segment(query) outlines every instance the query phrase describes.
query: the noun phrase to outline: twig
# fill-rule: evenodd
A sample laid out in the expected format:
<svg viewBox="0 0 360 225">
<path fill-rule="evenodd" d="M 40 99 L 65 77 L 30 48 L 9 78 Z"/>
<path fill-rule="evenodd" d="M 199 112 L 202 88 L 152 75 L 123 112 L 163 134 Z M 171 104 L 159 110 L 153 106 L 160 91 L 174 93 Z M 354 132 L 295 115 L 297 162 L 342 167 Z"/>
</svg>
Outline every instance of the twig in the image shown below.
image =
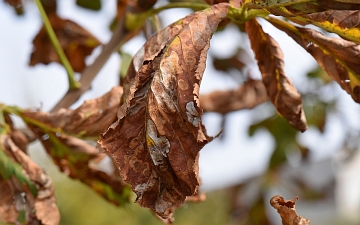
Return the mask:
<svg viewBox="0 0 360 225">
<path fill-rule="evenodd" d="M 55 112 L 62 108 L 68 108 L 76 101 L 80 98 L 82 94 L 91 88 L 91 83 L 111 55 L 121 44 L 126 38 L 128 33 L 125 27 L 124 22 L 125 12 L 119 21 L 119 22 L 109 42 L 105 45 L 103 47 L 102 51 L 96 59 L 93 64 L 85 68 L 83 72 L 79 81 L 81 85 L 80 89 L 74 90 L 69 90 L 65 95 L 55 106 L 50 112 Z"/>
<path fill-rule="evenodd" d="M 66 70 L 68 75 L 69 85 L 69 90 L 74 90 L 79 88 L 81 84 L 77 82 L 74 77 L 74 71 L 64 52 L 56 35 L 53 29 L 45 11 L 40 1 L 41 0 L 35 0 L 37 6 L 39 10 L 41 16 L 44 23 L 45 29 L 56 52 L 58 57 L 59 57 L 61 63 L 62 63 Z"/>
</svg>

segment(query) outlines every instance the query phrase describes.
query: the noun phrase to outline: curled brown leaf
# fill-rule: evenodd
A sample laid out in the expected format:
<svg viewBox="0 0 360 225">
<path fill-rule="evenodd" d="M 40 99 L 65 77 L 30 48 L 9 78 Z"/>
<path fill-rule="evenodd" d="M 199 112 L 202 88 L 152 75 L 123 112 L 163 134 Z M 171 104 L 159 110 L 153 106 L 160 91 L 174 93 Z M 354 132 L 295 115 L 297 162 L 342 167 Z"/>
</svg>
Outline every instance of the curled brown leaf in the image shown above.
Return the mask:
<svg viewBox="0 0 360 225">
<path fill-rule="evenodd" d="M 57 113 L 49 113 L 38 111 L 25 111 L 24 116 L 40 121 L 50 127 L 61 130 L 69 134 L 78 135 L 85 137 L 97 137 L 108 128 L 108 126 L 116 120 L 116 112 L 119 106 L 123 91 L 122 87 L 114 87 L 112 90 L 100 97 L 92 100 L 87 100 L 75 110 L 62 108 Z"/>
<path fill-rule="evenodd" d="M 298 197 L 295 198 L 290 200 L 284 200 L 284 198 L 278 195 L 273 196 L 270 201 L 271 206 L 275 208 L 281 217 L 282 219 L 282 224 L 285 225 L 306 225 L 310 224 L 310 220 L 307 219 L 296 214 L 295 204 L 298 199 Z"/>
<path fill-rule="evenodd" d="M 263 31 L 259 23 L 254 19 L 246 22 L 246 29 L 251 42 L 251 46 L 255 54 L 262 77 L 263 82 L 266 88 L 268 95 L 280 114 L 286 118 L 293 127 L 303 132 L 307 129 L 306 120 L 302 106 L 302 102 L 300 94 L 297 91 L 290 80 L 285 74 L 284 67 L 283 54 L 279 46 L 273 38 Z"/>
<path fill-rule="evenodd" d="M 60 214 L 56 204 L 56 200 L 54 194 L 54 188 L 50 177 L 46 175 L 44 171 L 36 164 L 18 147 L 12 139 L 13 135 L 1 135 L 0 141 L 1 147 L 12 159 L 22 167 L 22 171 L 36 187 L 38 195 L 34 196 L 27 186 L 22 185 L 21 182 L 13 177 L 6 179 L 0 175 L 0 217 L 6 222 L 10 222 L 16 224 L 19 222 L 26 222 L 26 224 L 30 224 L 57 225 L 60 221 Z"/>
<path fill-rule="evenodd" d="M 69 20 L 62 19 L 55 14 L 51 14 L 49 17 L 50 22 L 63 49 L 73 69 L 77 72 L 81 72 L 86 66 L 85 61 L 85 57 L 91 54 L 92 50 L 100 44 L 99 40 L 83 28 L 77 24 Z M 34 48 L 30 59 L 30 65 L 33 66 L 38 63 L 48 64 L 51 62 L 60 62 L 60 61 L 52 45 L 44 27 L 43 26 L 33 41 Z"/>
<path fill-rule="evenodd" d="M 109 154 L 118 168 L 123 179 L 130 184 L 137 197 L 136 201 L 142 206 L 150 208 L 158 215 L 167 220 L 172 217 L 172 210 L 182 204 L 187 196 L 191 196 L 197 193 L 199 184 L 198 171 L 198 153 L 203 146 L 212 139 L 206 135 L 205 127 L 200 123 L 202 111 L 199 105 L 199 88 L 203 73 L 205 69 L 206 56 L 211 36 L 216 31 L 218 23 L 227 15 L 228 4 L 218 4 L 206 10 L 192 14 L 166 28 L 150 38 L 144 46 L 134 58 L 127 75 L 124 87 L 125 102 L 119 110 L 117 122 L 109 127 L 108 131 L 101 136 L 99 143 Z"/>
<path fill-rule="evenodd" d="M 114 168 L 113 164 L 108 164 L 109 168 L 102 169 L 97 166 L 99 162 L 105 157 L 105 153 L 87 142 L 81 139 L 69 135 L 67 134 L 78 135 L 84 137 L 98 137 L 100 133 L 105 131 L 110 124 L 116 120 L 116 112 L 122 96 L 122 87 L 114 87 L 111 91 L 96 99 L 85 101 L 81 106 L 74 110 L 70 109 L 62 109 L 55 113 L 48 113 L 40 111 L 23 111 L 22 116 L 29 127 L 39 139 L 48 153 L 59 167 L 61 171 L 68 175 L 70 178 L 78 179 L 89 186 L 95 191 L 111 202 L 117 205 L 121 205 L 125 203 L 129 200 L 129 194 L 124 192 L 126 186 L 117 172 L 118 171 L 107 173 L 103 171 Z"/>
</svg>

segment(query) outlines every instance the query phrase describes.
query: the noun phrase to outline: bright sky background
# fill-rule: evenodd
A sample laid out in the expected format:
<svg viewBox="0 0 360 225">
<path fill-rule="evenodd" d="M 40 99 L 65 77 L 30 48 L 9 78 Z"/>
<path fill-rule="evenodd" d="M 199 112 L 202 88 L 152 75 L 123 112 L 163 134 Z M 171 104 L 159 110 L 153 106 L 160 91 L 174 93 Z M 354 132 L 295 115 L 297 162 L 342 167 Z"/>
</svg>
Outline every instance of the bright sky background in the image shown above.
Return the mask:
<svg viewBox="0 0 360 225">
<path fill-rule="evenodd" d="M 29 59 L 32 48 L 31 42 L 39 30 L 42 23 L 35 4 L 31 1 L 26 1 L 26 14 L 20 17 L 15 16 L 13 10 L 4 1 L 0 1 L 0 61 L 0 102 L 10 105 L 15 105 L 25 108 L 40 108 L 45 111 L 49 111 L 67 90 L 67 79 L 65 69 L 59 64 L 28 66 Z M 203 190 L 217 189 L 231 184 L 238 183 L 251 176 L 262 173 L 267 167 L 267 162 L 274 144 L 271 136 L 266 131 L 259 131 L 251 139 L 247 135 L 247 126 L 252 123 L 251 111 L 246 110 L 228 114 L 228 124 L 225 131 L 226 135 L 225 139 L 218 139 L 209 144 L 201 151 L 200 164 L 200 173 L 203 183 Z M 104 43 L 110 39 L 111 34 L 107 28 L 115 14 L 115 1 L 102 1 L 103 6 L 100 12 L 93 12 L 77 7 L 73 0 L 58 1 L 58 13 L 61 17 L 75 21 L 89 31 Z M 315 67 L 315 61 L 300 47 L 284 33 L 273 28 L 262 20 L 263 28 L 277 39 L 284 52 L 287 75 L 292 79 L 297 88 L 304 84 L 303 75 Z M 300 135 L 299 139 L 311 147 L 318 146 L 317 151 L 313 153 L 313 159 L 321 159 L 330 155 L 338 148 L 343 134 L 339 129 L 341 121 L 330 117 L 333 121 L 329 126 L 333 132 L 326 132 L 323 138 L 314 128 Z M 93 82 L 92 90 L 85 94 L 74 106 L 79 106 L 84 100 L 98 97 L 110 90 L 116 84 L 120 62 L 119 54 L 114 54 Z M 229 28 L 215 36 L 211 43 L 211 53 L 224 57 L 232 54 L 238 46 L 249 45 L 247 38 L 233 33 L 234 27 Z M 201 89 L 202 94 L 214 90 L 233 88 L 237 87 L 231 78 L 224 76 L 218 76 L 216 71 L 209 66 L 205 73 Z M 335 92 L 344 96 L 343 109 L 345 117 L 349 118 L 348 123 L 350 127 L 360 123 L 353 115 L 358 115 L 359 107 L 349 107 L 348 104 L 353 105 L 351 98 L 343 91 Z M 210 134 L 214 135 L 221 129 L 220 124 L 221 118 L 219 114 L 212 113 L 204 116 L 204 122 Z M 188 14 L 188 10 L 173 9 L 160 14 L 165 26 Z M 136 38 L 124 47 L 126 51 L 134 55 L 145 40 L 141 38 Z M 253 64 L 250 73 L 260 75 Z M 100 53 L 98 48 L 88 60 L 90 62 L 94 59 L 94 55 Z M 264 110 L 264 115 L 268 114 Z"/>
</svg>

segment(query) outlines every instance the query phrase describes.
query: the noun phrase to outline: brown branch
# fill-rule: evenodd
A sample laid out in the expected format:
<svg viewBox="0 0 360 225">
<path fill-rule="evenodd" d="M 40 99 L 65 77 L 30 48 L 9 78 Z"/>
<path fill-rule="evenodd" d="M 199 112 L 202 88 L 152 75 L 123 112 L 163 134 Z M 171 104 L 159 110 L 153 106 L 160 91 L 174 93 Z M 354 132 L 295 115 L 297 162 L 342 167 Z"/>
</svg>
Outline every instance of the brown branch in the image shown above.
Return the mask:
<svg viewBox="0 0 360 225">
<path fill-rule="evenodd" d="M 126 12 L 124 12 L 123 15 L 119 21 L 117 26 L 109 42 L 105 45 L 103 47 L 102 51 L 96 59 L 93 64 L 85 68 L 83 72 L 79 81 L 81 85 L 80 89 L 73 90 L 69 90 L 63 97 L 54 107 L 50 112 L 57 112 L 61 108 L 68 108 L 81 97 L 82 94 L 91 88 L 91 83 L 101 69 L 107 61 L 113 52 L 117 50 L 120 46 L 124 42 L 134 36 L 138 31 L 128 31 L 125 26 L 125 18 Z"/>
</svg>

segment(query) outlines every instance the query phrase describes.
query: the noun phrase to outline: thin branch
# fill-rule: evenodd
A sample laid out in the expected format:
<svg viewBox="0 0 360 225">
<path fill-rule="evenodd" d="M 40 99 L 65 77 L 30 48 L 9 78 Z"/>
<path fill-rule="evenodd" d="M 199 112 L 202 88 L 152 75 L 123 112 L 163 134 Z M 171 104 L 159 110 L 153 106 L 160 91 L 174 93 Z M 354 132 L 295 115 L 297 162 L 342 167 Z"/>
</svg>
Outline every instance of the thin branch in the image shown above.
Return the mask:
<svg viewBox="0 0 360 225">
<path fill-rule="evenodd" d="M 107 61 L 113 52 L 118 49 L 121 44 L 127 39 L 129 34 L 124 25 L 124 18 L 125 12 L 119 21 L 119 22 L 109 42 L 105 45 L 103 47 L 102 51 L 96 59 L 93 64 L 85 68 L 83 72 L 79 81 L 81 85 L 80 89 L 74 90 L 69 90 L 65 95 L 55 106 L 50 112 L 55 112 L 62 108 L 68 108 L 81 97 L 82 94 L 91 88 L 91 83 L 103 66 Z"/>
<path fill-rule="evenodd" d="M 58 57 L 59 57 L 61 63 L 62 63 L 66 70 L 68 75 L 69 85 L 69 90 L 74 90 L 79 88 L 80 84 L 75 80 L 74 75 L 74 71 L 64 52 L 56 35 L 53 29 L 45 11 L 42 5 L 40 0 L 35 0 L 37 6 L 39 10 L 41 16 L 44 23 L 45 29 L 56 52 Z"/>
</svg>

